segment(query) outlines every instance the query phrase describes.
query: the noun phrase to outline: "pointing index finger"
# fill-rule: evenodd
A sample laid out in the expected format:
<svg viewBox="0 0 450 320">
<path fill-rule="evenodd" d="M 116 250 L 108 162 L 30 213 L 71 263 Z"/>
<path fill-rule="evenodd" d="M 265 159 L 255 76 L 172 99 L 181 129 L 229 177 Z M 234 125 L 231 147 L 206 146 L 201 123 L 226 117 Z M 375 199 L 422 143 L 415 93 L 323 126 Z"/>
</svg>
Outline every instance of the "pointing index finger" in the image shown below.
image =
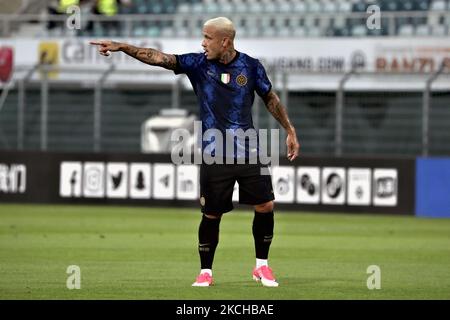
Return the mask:
<svg viewBox="0 0 450 320">
<path fill-rule="evenodd" d="M 102 45 L 103 43 L 103 41 L 90 41 L 90 44 L 95 45 Z"/>
</svg>

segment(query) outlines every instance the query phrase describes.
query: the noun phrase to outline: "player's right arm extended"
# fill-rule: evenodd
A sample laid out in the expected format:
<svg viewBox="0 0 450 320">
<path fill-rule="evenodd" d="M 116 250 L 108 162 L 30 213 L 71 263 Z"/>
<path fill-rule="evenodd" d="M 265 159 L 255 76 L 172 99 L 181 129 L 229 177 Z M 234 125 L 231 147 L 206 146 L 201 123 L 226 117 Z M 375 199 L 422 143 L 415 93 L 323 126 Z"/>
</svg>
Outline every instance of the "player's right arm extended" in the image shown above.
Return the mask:
<svg viewBox="0 0 450 320">
<path fill-rule="evenodd" d="M 97 45 L 100 54 L 105 56 L 109 56 L 109 52 L 114 52 L 121 51 L 138 60 L 144 63 L 155 66 L 159 66 L 171 70 L 175 70 L 177 63 L 175 55 L 171 54 L 166 54 L 158 50 L 150 48 L 141 48 L 130 45 L 125 43 L 121 43 L 112 41 L 91 41 L 90 44 Z"/>
</svg>

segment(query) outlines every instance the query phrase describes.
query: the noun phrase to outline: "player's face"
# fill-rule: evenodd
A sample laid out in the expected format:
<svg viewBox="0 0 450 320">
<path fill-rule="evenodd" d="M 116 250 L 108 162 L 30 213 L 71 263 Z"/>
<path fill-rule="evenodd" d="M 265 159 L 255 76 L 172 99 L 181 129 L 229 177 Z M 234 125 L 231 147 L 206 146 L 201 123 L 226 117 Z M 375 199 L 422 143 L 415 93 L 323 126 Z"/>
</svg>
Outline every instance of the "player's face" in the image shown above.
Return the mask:
<svg viewBox="0 0 450 320">
<path fill-rule="evenodd" d="M 224 38 L 221 34 L 215 27 L 211 26 L 205 26 L 203 29 L 203 37 L 202 46 L 204 50 L 206 58 L 209 60 L 219 59 L 224 50 Z"/>
</svg>

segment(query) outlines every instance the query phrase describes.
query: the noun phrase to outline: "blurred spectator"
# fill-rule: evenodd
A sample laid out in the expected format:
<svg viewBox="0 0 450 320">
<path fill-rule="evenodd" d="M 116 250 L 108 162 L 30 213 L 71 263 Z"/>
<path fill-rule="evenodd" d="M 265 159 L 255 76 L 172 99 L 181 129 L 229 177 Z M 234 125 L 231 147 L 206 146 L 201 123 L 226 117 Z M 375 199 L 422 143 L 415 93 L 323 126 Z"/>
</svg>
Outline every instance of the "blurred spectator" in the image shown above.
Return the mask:
<svg viewBox="0 0 450 320">
<path fill-rule="evenodd" d="M 134 13 L 133 10 L 134 9 L 133 2 L 132 0 L 120 0 L 119 3 L 119 13 L 127 14 L 131 14 Z"/>
<path fill-rule="evenodd" d="M 97 15 L 112 17 L 116 16 L 119 12 L 119 7 L 120 1 L 116 0 L 96 0 L 92 10 L 92 14 Z M 98 23 L 103 31 L 108 34 L 110 34 L 113 29 L 117 34 L 119 33 L 120 25 L 119 21 L 115 20 L 109 21 L 101 21 Z M 87 31 L 92 32 L 94 28 L 94 24 L 93 21 L 90 21 L 87 26 Z"/>
</svg>

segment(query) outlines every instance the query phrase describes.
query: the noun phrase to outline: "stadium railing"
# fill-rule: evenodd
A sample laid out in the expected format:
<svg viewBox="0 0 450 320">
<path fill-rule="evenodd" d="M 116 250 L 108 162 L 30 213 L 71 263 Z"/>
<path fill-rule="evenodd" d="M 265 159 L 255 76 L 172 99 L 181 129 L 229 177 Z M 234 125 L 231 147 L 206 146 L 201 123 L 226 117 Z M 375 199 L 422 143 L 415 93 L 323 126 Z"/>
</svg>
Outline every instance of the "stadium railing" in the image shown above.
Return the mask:
<svg viewBox="0 0 450 320">
<path fill-rule="evenodd" d="M 450 77 L 448 70 L 443 63 L 440 68 L 432 73 L 392 72 L 362 72 L 355 70 L 345 73 L 336 73 L 335 89 L 325 93 L 328 97 L 323 104 L 315 96 L 314 103 L 308 103 L 304 97 L 297 97 L 288 89 L 290 79 L 298 75 L 298 71 L 268 69 L 269 77 L 274 80 L 274 87 L 288 109 L 295 125 L 301 128 L 301 135 L 305 142 L 304 152 L 314 154 L 325 154 L 339 156 L 353 154 L 352 145 L 357 145 L 360 153 L 392 154 L 403 149 L 396 135 L 407 134 L 413 155 L 430 155 L 430 143 L 439 144 L 439 139 L 449 140 L 445 137 L 446 125 L 450 116 L 448 109 L 440 115 L 435 114 L 432 107 L 434 94 L 431 86 L 439 77 Z M 92 90 L 92 100 L 85 96 L 82 105 L 91 120 L 91 137 L 82 139 L 74 144 L 83 145 L 82 150 L 98 152 L 105 151 L 106 142 L 115 138 L 108 137 L 104 127 L 122 132 L 125 136 L 131 134 L 130 127 L 139 127 L 145 118 L 135 119 L 141 123 L 132 124 L 128 123 L 110 124 L 104 119 L 114 108 L 104 99 L 113 92 L 107 90 L 121 87 L 120 83 L 113 79 L 116 75 L 144 76 L 141 86 L 147 91 L 151 82 L 148 77 L 163 75 L 174 77 L 167 71 L 154 71 L 130 69 L 117 69 L 112 65 L 108 68 L 87 68 L 82 66 L 68 67 L 41 65 L 30 67 L 16 66 L 14 76 L 9 83 L 3 85 L 0 114 L 5 103 L 9 105 L 0 122 L 0 149 L 35 150 L 59 150 L 53 146 L 49 149 L 49 135 L 54 140 L 60 138 L 55 130 L 49 131 L 49 123 L 53 125 L 61 120 L 51 115 L 56 99 L 50 96 L 50 88 L 52 94 L 66 87 L 61 81 L 52 81 L 51 72 L 65 74 L 70 78 L 71 74 L 85 74 L 91 77 L 89 81 L 78 80 L 77 87 L 87 91 Z M 415 97 L 415 105 L 395 106 L 398 111 L 392 111 L 387 115 L 382 101 L 372 105 L 370 95 L 365 91 L 361 110 L 358 95 L 346 88 L 346 82 L 365 76 L 369 76 L 380 81 L 395 77 L 403 77 L 404 81 L 412 76 L 423 85 L 421 95 Z M 159 88 L 163 88 L 171 108 L 190 108 L 193 113 L 196 109 L 195 104 L 187 106 L 183 91 L 182 81 L 159 83 Z M 261 108 L 261 101 L 256 98 L 252 116 L 256 127 L 279 128 L 279 124 Z M 372 117 L 380 116 L 380 112 L 392 122 L 384 131 L 379 127 L 359 129 L 362 113 L 369 123 L 374 123 Z M 33 132 L 37 133 L 36 144 L 24 143 L 25 137 Z M 33 105 L 28 106 L 26 97 L 30 90 L 36 93 Z M 117 116 L 122 119 L 131 116 L 126 106 L 118 106 L 118 110 L 127 110 Z M 324 73 L 302 71 L 301 76 L 316 76 Z M 34 107 L 36 114 L 27 118 L 34 118 L 33 123 L 24 120 Z M 445 147 L 449 143 L 443 145 L 440 154 L 450 154 L 450 149 Z M 285 134 L 281 129 L 280 146 L 284 147 Z M 8 103 L 7 89 L 16 94 Z M 371 149 L 368 145 L 374 138 L 380 140 Z M 70 107 L 60 108 L 70 115 L 74 112 Z M 138 144 L 140 137 L 135 135 L 127 141 L 134 140 Z M 326 128 L 319 122 L 328 117 Z M 442 121 L 430 126 L 430 116 L 435 121 Z M 14 141 L 15 145 L 3 143 L 8 140 Z M 70 134 L 69 140 L 78 138 L 74 135 Z M 8 134 L 1 127 L 9 127 Z M 33 126 L 38 128 L 27 128 L 27 124 Z M 307 114 L 311 108 L 313 114 Z M 400 95 L 408 96 L 408 92 Z M 317 114 L 321 110 L 326 113 Z"/>
</svg>

